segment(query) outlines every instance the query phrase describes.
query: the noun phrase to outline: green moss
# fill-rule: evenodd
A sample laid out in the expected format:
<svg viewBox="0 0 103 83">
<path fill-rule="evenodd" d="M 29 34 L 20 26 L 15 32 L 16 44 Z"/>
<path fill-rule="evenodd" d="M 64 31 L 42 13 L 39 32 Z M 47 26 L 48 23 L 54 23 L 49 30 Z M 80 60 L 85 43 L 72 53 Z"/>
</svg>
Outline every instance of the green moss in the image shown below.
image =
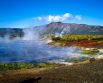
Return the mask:
<svg viewBox="0 0 103 83">
<path fill-rule="evenodd" d="M 96 51 L 90 50 L 84 50 L 80 53 L 83 54 L 90 55 L 94 55 L 98 53 L 100 51 L 96 50 L 98 51 L 94 50 Z"/>
<path fill-rule="evenodd" d="M 29 63 L 0 63 L 0 71 L 13 70 L 27 69 L 38 68 L 40 68 L 53 67 L 57 65 L 53 63 L 41 63 L 37 64 Z"/>
<path fill-rule="evenodd" d="M 81 62 L 82 62 L 88 59 L 88 57 L 80 57 L 78 58 L 69 58 L 65 61 L 70 62 L 76 63 Z"/>
<path fill-rule="evenodd" d="M 37 67 L 41 68 L 45 68 L 49 67 L 49 68 L 57 66 L 57 64 L 53 63 L 41 63 L 37 64 Z"/>
<path fill-rule="evenodd" d="M 31 63 L 0 63 L 0 71 L 11 70 L 26 69 L 30 69 L 36 67 L 36 65 Z"/>
<path fill-rule="evenodd" d="M 46 68 L 44 67 L 48 66 L 44 63 L 40 63 L 39 65 L 38 63 L 38 67 L 42 68 Z"/>
</svg>

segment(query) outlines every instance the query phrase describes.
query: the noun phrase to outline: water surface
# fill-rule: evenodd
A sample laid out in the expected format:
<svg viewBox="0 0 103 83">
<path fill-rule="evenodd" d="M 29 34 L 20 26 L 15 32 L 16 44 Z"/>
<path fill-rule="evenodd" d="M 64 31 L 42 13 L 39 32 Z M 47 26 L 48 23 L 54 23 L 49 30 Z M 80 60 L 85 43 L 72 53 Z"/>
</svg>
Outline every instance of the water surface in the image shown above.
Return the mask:
<svg viewBox="0 0 103 83">
<path fill-rule="evenodd" d="M 7 40 L 9 41 L 5 40 L 1 40 L 0 43 L 0 62 L 44 62 L 54 60 L 59 60 L 63 59 L 64 60 L 68 58 L 69 57 L 75 57 L 80 56 L 79 51 L 80 53 L 80 49 L 76 47 L 63 47 L 53 46 L 49 45 L 42 41 L 30 40 Z"/>
</svg>

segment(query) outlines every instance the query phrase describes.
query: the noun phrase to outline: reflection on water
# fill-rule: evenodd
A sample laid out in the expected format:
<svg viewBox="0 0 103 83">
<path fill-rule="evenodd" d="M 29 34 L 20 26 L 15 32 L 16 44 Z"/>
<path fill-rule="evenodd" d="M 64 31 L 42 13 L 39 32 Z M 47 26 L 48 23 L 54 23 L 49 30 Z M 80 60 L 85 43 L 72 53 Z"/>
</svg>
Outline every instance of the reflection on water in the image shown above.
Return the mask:
<svg viewBox="0 0 103 83">
<path fill-rule="evenodd" d="M 0 62 L 42 62 L 46 61 L 55 60 L 65 59 L 69 57 L 73 57 L 80 56 L 79 51 L 80 53 L 80 49 L 76 47 L 59 47 L 48 45 L 42 41 L 28 40 L 29 41 L 25 40 L 11 40 L 7 41 L 0 41 Z"/>
</svg>

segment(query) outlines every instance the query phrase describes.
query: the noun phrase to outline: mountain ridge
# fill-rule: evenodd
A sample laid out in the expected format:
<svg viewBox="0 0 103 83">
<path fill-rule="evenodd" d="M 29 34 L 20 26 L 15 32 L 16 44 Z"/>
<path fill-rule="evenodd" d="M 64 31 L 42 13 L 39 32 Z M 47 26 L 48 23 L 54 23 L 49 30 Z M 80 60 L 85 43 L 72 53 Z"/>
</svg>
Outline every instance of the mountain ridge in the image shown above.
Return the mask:
<svg viewBox="0 0 103 83">
<path fill-rule="evenodd" d="M 99 35 L 103 35 L 103 26 L 93 25 L 82 24 L 70 23 L 55 22 L 51 22 L 51 23 L 45 25 L 35 26 L 34 27 L 26 28 L 0 28 L 0 37 L 4 37 L 8 35 L 11 36 L 15 35 L 16 36 L 17 34 L 18 38 L 20 36 L 21 37 L 25 35 L 27 33 L 23 32 L 27 29 L 29 31 L 31 31 L 31 28 L 32 28 L 32 33 L 33 31 L 38 33 L 40 35 L 54 34 L 58 34 L 56 33 L 61 34 L 84 34 Z"/>
<path fill-rule="evenodd" d="M 53 23 L 46 24 L 48 25 L 38 26 L 38 28 L 41 27 L 46 28 L 42 31 L 44 31 L 43 34 L 53 34 L 57 33 L 64 34 L 99 34 L 97 35 L 102 34 L 103 34 L 103 26 L 91 25 L 83 24 L 69 23 L 55 22 L 51 22 Z"/>
</svg>

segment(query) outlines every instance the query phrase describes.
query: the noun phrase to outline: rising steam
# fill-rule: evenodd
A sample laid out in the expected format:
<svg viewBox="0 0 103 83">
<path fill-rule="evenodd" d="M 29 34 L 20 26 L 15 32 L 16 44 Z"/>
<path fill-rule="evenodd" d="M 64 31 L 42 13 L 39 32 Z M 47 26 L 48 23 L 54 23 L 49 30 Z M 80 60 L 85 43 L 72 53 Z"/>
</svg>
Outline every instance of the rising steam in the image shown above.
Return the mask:
<svg viewBox="0 0 103 83">
<path fill-rule="evenodd" d="M 36 30 L 32 28 L 30 29 L 25 29 L 23 30 L 24 34 L 24 37 L 21 39 L 26 40 L 37 40 L 38 38 L 38 32 L 34 31 Z"/>
</svg>

